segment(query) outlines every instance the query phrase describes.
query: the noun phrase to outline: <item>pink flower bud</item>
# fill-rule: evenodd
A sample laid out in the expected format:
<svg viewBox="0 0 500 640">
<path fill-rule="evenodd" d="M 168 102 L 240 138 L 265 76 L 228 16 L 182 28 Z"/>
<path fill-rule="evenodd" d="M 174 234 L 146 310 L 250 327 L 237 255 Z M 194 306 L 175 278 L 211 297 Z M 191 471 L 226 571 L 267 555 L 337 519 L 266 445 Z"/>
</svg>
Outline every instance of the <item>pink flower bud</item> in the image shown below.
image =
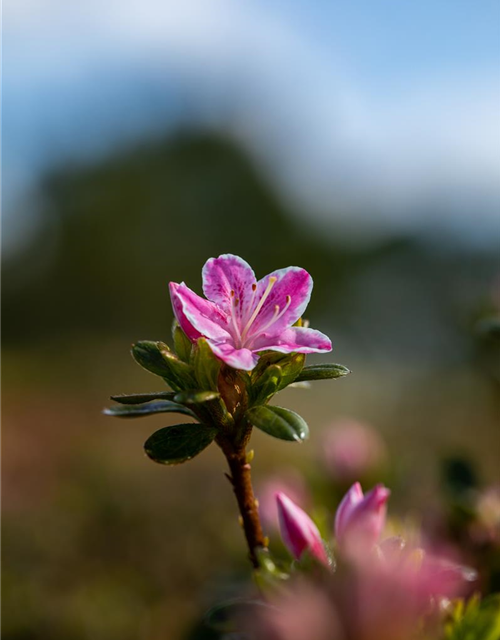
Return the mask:
<svg viewBox="0 0 500 640">
<path fill-rule="evenodd" d="M 291 553 L 296 559 L 300 559 L 303 553 L 307 551 L 321 562 L 328 565 L 328 558 L 319 532 L 316 526 L 306 513 L 301 509 L 289 498 L 282 491 L 276 494 L 281 535 L 283 541 Z"/>
<path fill-rule="evenodd" d="M 270 529 L 277 530 L 279 526 L 277 503 L 276 497 L 278 493 L 285 493 L 295 504 L 307 507 L 310 501 L 307 489 L 300 475 L 294 469 L 284 471 L 279 475 L 272 476 L 268 478 L 258 487 L 259 511 L 263 524 Z"/>
<path fill-rule="evenodd" d="M 359 555 L 370 551 L 377 542 L 385 524 L 386 510 L 386 504 L 390 494 L 390 490 L 380 484 L 364 495 L 360 483 L 356 482 L 345 495 L 338 508 L 335 519 L 335 534 L 338 546 L 341 551 L 349 555 Z"/>
</svg>

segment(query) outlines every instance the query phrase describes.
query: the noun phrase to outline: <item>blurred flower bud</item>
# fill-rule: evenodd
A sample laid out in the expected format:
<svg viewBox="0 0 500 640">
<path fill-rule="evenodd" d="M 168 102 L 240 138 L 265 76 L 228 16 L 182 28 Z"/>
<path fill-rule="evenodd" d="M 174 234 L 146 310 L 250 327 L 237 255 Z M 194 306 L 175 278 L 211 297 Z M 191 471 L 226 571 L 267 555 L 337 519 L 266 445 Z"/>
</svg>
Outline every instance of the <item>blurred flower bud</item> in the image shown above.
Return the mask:
<svg viewBox="0 0 500 640">
<path fill-rule="evenodd" d="M 386 457 L 385 445 L 375 430 L 352 419 L 344 419 L 334 425 L 326 431 L 322 443 L 321 454 L 329 474 L 337 481 L 349 483 L 376 469 L 381 465 Z"/>
<path fill-rule="evenodd" d="M 281 536 L 284 543 L 292 554 L 297 560 L 301 558 L 302 554 L 307 551 L 314 557 L 324 564 L 328 565 L 328 559 L 322 539 L 316 526 L 306 513 L 301 509 L 288 497 L 283 492 L 279 492 L 276 496 L 278 511 Z"/>
<path fill-rule="evenodd" d="M 259 511 L 263 524 L 270 529 L 278 530 L 279 526 L 278 512 L 276 496 L 279 493 L 284 493 L 295 503 L 303 507 L 307 508 L 309 501 L 309 495 L 301 476 L 292 469 L 285 471 L 279 475 L 269 477 L 258 489 L 257 494 L 259 502 Z"/>
<path fill-rule="evenodd" d="M 342 500 L 337 510 L 335 520 L 335 535 L 339 549 L 347 555 L 354 556 L 371 551 L 373 547 L 377 542 L 384 527 L 386 514 L 386 504 L 391 491 L 379 483 L 364 496 L 360 483 L 356 482 L 349 490 Z"/>
</svg>

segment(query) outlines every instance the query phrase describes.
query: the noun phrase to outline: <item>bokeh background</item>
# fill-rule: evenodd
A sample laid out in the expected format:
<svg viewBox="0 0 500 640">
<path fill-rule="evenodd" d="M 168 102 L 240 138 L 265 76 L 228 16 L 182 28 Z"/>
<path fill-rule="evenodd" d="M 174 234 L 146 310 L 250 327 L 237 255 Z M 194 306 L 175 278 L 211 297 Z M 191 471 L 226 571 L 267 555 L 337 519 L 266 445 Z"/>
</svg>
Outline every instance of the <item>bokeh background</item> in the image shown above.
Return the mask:
<svg viewBox="0 0 500 640">
<path fill-rule="evenodd" d="M 6 0 L 4 7 L 3 136 L 3 635 L 6 640 L 117 640 L 207 637 L 196 626 L 201 613 L 247 576 L 243 541 L 220 453 L 213 447 L 189 464 L 171 470 L 152 463 L 142 453 L 142 443 L 152 431 L 176 420 L 162 417 L 120 422 L 100 415 L 111 393 L 158 390 L 158 381 L 133 363 L 128 348 L 136 339 L 169 339 L 172 317 L 166 284 L 183 280 L 199 292 L 205 259 L 228 251 L 245 257 L 260 275 L 294 263 L 310 270 L 316 284 L 307 317 L 334 340 L 333 359 L 354 371 L 344 380 L 284 392 L 282 403 L 299 411 L 311 425 L 312 439 L 301 447 L 278 442 L 260 433 L 254 435 L 256 484 L 272 476 L 314 468 L 325 430 L 341 416 L 366 422 L 382 434 L 392 460 L 393 508 L 411 509 L 435 503 L 442 458 L 466 457 L 486 483 L 499 481 L 500 421 L 499 350 L 480 327 L 500 310 L 500 8 L 496 0 L 309 2 L 215 0 L 69 3 L 58 0 Z"/>
</svg>

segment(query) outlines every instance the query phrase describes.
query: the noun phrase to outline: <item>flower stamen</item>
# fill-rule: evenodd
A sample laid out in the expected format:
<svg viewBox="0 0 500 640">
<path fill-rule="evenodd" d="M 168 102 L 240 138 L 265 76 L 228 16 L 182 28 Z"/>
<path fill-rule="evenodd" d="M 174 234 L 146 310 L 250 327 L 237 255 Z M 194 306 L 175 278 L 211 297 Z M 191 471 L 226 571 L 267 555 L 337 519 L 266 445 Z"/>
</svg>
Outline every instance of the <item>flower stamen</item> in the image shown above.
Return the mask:
<svg viewBox="0 0 500 640">
<path fill-rule="evenodd" d="M 230 307 L 231 307 L 231 321 L 236 334 L 237 339 L 241 341 L 241 336 L 239 331 L 238 324 L 236 316 L 236 308 L 239 303 L 239 298 L 235 298 L 235 291 L 232 289 L 230 294 L 232 299 Z"/>
<path fill-rule="evenodd" d="M 241 340 L 244 341 L 248 332 L 250 328 L 263 306 L 273 287 L 277 280 L 277 277 L 271 276 L 269 279 L 268 284 L 264 293 L 246 325 L 241 335 Z M 256 291 L 256 286 L 255 284 L 254 296 Z M 251 286 L 254 288 L 254 285 Z"/>
<path fill-rule="evenodd" d="M 259 327 L 258 333 L 260 334 L 264 333 L 267 329 L 280 319 L 285 314 L 289 307 L 291 303 L 291 296 L 287 294 L 286 300 L 286 304 L 281 311 L 279 305 L 276 305 L 274 313 L 270 320 L 262 327 Z"/>
</svg>

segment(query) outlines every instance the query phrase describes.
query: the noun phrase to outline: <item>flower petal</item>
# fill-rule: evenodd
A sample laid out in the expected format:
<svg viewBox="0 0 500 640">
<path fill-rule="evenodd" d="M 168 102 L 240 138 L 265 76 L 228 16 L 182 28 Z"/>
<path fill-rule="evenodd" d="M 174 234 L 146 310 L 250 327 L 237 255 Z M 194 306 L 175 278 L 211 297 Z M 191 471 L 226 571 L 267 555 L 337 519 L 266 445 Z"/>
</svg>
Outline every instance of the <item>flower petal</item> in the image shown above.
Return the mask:
<svg viewBox="0 0 500 640">
<path fill-rule="evenodd" d="M 237 349 L 228 342 L 219 343 L 211 341 L 208 342 L 214 354 L 228 365 L 236 369 L 248 371 L 252 370 L 255 366 L 259 358 L 248 349 Z"/>
<path fill-rule="evenodd" d="M 269 334 L 276 335 L 284 329 L 295 323 L 303 314 L 309 302 L 313 286 L 313 280 L 309 273 L 300 267 L 289 267 L 284 269 L 276 270 L 258 282 L 253 308 L 255 309 L 266 292 L 271 278 L 276 279 L 249 331 L 249 336 L 258 334 L 265 331 Z M 278 314 L 280 319 L 273 320 Z"/>
<path fill-rule="evenodd" d="M 285 544 L 289 550 L 296 559 L 300 559 L 304 552 L 308 551 L 322 563 L 328 564 L 328 560 L 319 530 L 307 514 L 300 508 L 287 496 L 282 492 L 278 492 L 276 495 L 281 536 Z"/>
<path fill-rule="evenodd" d="M 225 311 L 229 313 L 231 307 L 237 300 L 236 311 L 237 319 L 245 318 L 248 313 L 253 295 L 252 285 L 256 285 L 256 277 L 250 265 L 240 257 L 230 254 L 224 254 L 216 258 L 210 258 L 205 264 L 202 271 L 203 283 L 203 291 L 207 299 L 217 304 Z"/>
<path fill-rule="evenodd" d="M 319 331 L 312 329 L 300 327 L 291 327 L 286 329 L 276 336 L 273 336 L 266 333 L 256 338 L 252 344 L 252 351 L 256 352 L 268 349 L 284 353 L 290 353 L 294 352 L 303 353 L 324 353 L 332 350 L 332 345 L 330 340 L 326 335 Z"/>
<path fill-rule="evenodd" d="M 215 304 L 200 297 L 190 289 L 183 283 L 176 285 L 172 282 L 175 295 L 174 297 L 175 301 L 174 311 L 182 328 L 181 319 L 186 325 L 186 319 L 190 326 L 201 335 L 211 339 L 220 341 L 230 339 L 227 322 L 225 317 Z M 194 335 L 192 329 L 190 335 Z"/>
<path fill-rule="evenodd" d="M 335 516 L 335 522 L 334 527 L 337 540 L 343 536 L 348 520 L 355 506 L 362 502 L 364 495 L 360 483 L 356 481 L 345 495 L 340 503 Z"/>
<path fill-rule="evenodd" d="M 170 296 L 174 314 L 181 328 L 189 339 L 189 340 L 194 341 L 201 337 L 200 332 L 195 329 L 185 315 L 183 311 L 183 306 L 177 292 L 180 286 L 178 283 L 170 282 L 169 285 Z"/>
</svg>

